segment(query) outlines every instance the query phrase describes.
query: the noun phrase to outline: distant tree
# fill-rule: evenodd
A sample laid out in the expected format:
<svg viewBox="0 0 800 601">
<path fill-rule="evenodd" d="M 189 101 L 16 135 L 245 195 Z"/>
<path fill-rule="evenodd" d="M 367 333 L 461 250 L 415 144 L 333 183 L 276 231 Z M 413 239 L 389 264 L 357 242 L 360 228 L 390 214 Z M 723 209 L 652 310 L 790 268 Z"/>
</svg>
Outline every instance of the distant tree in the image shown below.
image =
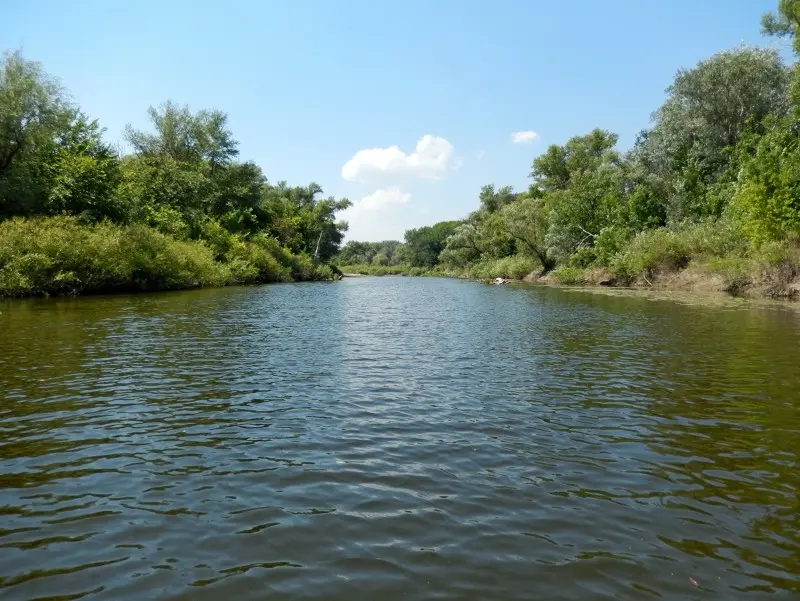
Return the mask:
<svg viewBox="0 0 800 601">
<path fill-rule="evenodd" d="M 461 222 L 455 221 L 447 221 L 424 227 L 407 230 L 405 234 L 405 245 L 409 263 L 415 267 L 434 267 L 438 262 L 440 253 L 444 250 L 447 238 L 452 235 Z"/>
</svg>

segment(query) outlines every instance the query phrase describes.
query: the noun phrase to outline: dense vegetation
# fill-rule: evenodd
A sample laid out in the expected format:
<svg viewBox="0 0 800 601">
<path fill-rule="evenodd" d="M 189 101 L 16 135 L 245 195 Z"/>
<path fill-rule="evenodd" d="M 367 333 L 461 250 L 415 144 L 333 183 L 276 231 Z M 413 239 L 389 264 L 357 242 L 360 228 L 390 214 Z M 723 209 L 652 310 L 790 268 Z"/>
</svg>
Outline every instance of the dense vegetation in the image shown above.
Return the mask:
<svg viewBox="0 0 800 601">
<path fill-rule="evenodd" d="M 792 296 L 800 292 L 800 64 L 788 68 L 775 50 L 743 47 L 721 52 L 676 75 L 664 104 L 654 113 L 651 127 L 641 133 L 631 151 L 619 152 L 616 135 L 600 128 L 549 148 L 532 162 L 530 188 L 519 193 L 508 187 L 483 186 L 479 208 L 459 223 L 448 222 L 406 232 L 405 244 L 386 242 L 372 246 L 350 241 L 338 258 L 342 265 L 364 264 L 357 268 L 368 273 L 375 264 L 403 272 L 402 263 L 414 268 L 479 277 L 521 277 L 535 270 L 563 283 L 599 282 L 653 286 L 658 281 L 678 285 L 705 280 L 734 293 L 752 292 L 774 296 Z M 800 53 L 800 0 L 780 0 L 777 13 L 764 16 L 763 29 L 766 34 L 791 37 L 796 55 Z"/>
<path fill-rule="evenodd" d="M 61 294 L 123 290 L 188 288 L 197 286 L 333 278 L 338 271 L 327 263 L 338 251 L 347 225 L 334 219 L 337 212 L 351 205 L 347 199 L 324 198 L 318 184 L 299 187 L 269 183 L 257 164 L 238 161 L 237 143 L 227 125 L 226 114 L 212 109 L 195 112 L 171 102 L 149 109 L 151 132 L 127 127 L 125 138 L 133 152 L 122 155 L 102 140 L 103 129 L 78 109 L 58 82 L 18 52 L 6 54 L 0 70 L 0 295 Z"/>
</svg>

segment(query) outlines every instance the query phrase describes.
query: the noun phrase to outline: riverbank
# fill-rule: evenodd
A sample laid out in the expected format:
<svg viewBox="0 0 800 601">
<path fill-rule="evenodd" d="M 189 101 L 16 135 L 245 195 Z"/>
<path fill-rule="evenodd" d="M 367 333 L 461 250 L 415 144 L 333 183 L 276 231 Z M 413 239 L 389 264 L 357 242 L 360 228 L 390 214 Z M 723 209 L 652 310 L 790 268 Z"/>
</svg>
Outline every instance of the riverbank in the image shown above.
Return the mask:
<svg viewBox="0 0 800 601">
<path fill-rule="evenodd" d="M 348 265 L 339 265 L 338 268 L 345 277 L 366 276 L 407 276 L 411 277 L 430 276 L 439 276 L 446 277 L 448 274 L 438 268 L 430 269 L 419 267 L 412 267 L 406 264 L 386 266 L 388 265 L 366 264 L 350 264 Z"/>
<path fill-rule="evenodd" d="M 514 262 L 503 259 L 462 270 L 446 269 L 440 266 L 431 269 L 413 268 L 406 265 L 382 266 L 365 264 L 341 266 L 344 277 L 378 276 L 441 277 L 469 279 L 489 283 L 496 278 L 503 278 L 514 282 L 558 286 L 597 288 L 619 290 L 659 291 L 672 294 L 677 293 L 706 297 L 715 295 L 762 300 L 800 301 L 800 250 L 785 245 L 778 250 L 749 257 L 738 256 L 716 257 L 704 259 L 688 259 L 679 266 L 667 261 L 646 266 L 635 276 L 619 268 L 609 267 L 580 268 L 563 265 L 543 275 L 540 269 L 533 269 L 522 275 L 520 268 L 533 265 L 531 261 L 518 260 Z"/>
<path fill-rule="evenodd" d="M 306 254 L 295 255 L 267 236 L 253 236 L 248 239 L 229 235 L 206 240 L 178 239 L 141 224 L 120 225 L 107 222 L 85 224 L 72 217 L 16 218 L 0 222 L 0 296 L 29 296 L 72 295 L 123 292 L 173 290 L 245 284 L 337 279 L 341 276 L 336 269 L 324 264 L 315 264 Z"/>
<path fill-rule="evenodd" d="M 734 297 L 758 299 L 800 300 L 800 249 L 785 246 L 754 256 L 728 256 L 689 261 L 685 264 L 664 263 L 653 265 L 634 274 L 614 267 L 579 268 L 568 266 L 561 266 L 544 275 L 534 272 L 525 277 L 524 281 L 534 281 L 547 284 L 598 286 L 616 288 L 632 288 L 706 294 L 711 293 L 724 293 Z"/>
</svg>

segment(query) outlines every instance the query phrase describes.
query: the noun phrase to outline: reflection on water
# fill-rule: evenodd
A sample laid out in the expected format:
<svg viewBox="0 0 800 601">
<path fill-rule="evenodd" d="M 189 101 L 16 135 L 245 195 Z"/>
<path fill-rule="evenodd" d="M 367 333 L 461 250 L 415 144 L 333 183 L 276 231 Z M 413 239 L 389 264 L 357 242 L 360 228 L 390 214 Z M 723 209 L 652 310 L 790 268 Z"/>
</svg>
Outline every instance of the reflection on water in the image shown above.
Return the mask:
<svg viewBox="0 0 800 601">
<path fill-rule="evenodd" d="M 800 312 L 739 304 L 712 307 L 535 287 L 495 287 L 439 279 L 359 278 L 332 284 L 301 284 L 149 295 L 3 302 L 0 312 L 0 596 L 5 599 L 545 599 L 746 599 L 800 592 L 800 361 Z"/>
</svg>

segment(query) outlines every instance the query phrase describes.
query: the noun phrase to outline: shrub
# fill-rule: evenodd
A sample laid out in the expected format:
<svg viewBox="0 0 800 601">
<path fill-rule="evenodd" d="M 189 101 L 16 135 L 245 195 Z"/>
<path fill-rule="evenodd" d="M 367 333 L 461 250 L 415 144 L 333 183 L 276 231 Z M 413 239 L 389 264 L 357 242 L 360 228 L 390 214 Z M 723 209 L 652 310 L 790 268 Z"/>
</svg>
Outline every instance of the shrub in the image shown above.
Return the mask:
<svg viewBox="0 0 800 601">
<path fill-rule="evenodd" d="M 592 247 L 580 247 L 568 258 L 567 263 L 570 267 L 583 268 L 590 266 L 597 260 L 597 255 L 595 249 Z"/>
<path fill-rule="evenodd" d="M 715 257 L 710 259 L 705 263 L 704 268 L 708 272 L 720 275 L 723 281 L 725 290 L 731 294 L 737 296 L 742 294 L 747 288 L 753 284 L 752 265 L 752 261 L 740 256 L 729 256 L 727 257 Z"/>
<path fill-rule="evenodd" d="M 567 265 L 560 265 L 550 272 L 550 278 L 561 284 L 569 285 L 586 283 L 585 271 L 578 267 Z"/>
<path fill-rule="evenodd" d="M 516 255 L 495 259 L 485 259 L 476 264 L 471 268 L 470 275 L 475 278 L 482 279 L 492 279 L 498 277 L 513 279 L 521 279 L 536 269 L 539 264 L 533 259 L 523 255 Z"/>
<path fill-rule="evenodd" d="M 212 251 L 202 242 L 177 241 L 145 226 L 120 226 L 105 222 L 92 225 L 81 224 L 74 216 L 29 219 L 16 218 L 0 223 L 0 295 L 63 294 L 139 289 L 170 289 L 225 284 L 230 276 L 227 266 L 215 262 Z"/>
<path fill-rule="evenodd" d="M 631 240 L 629 244 L 612 259 L 611 263 L 616 275 L 623 280 L 632 280 L 638 277 L 650 277 L 658 270 L 673 271 L 684 269 L 692 259 L 718 257 L 731 255 L 742 256 L 749 250 L 747 242 L 729 221 L 723 220 L 678 226 L 674 228 L 661 228 L 641 232 Z"/>
<path fill-rule="evenodd" d="M 230 267 L 232 281 L 238 283 L 266 283 L 291 281 L 291 275 L 289 267 L 281 264 L 269 251 L 259 244 L 249 242 L 237 241 L 226 255 L 226 259 Z"/>
</svg>

